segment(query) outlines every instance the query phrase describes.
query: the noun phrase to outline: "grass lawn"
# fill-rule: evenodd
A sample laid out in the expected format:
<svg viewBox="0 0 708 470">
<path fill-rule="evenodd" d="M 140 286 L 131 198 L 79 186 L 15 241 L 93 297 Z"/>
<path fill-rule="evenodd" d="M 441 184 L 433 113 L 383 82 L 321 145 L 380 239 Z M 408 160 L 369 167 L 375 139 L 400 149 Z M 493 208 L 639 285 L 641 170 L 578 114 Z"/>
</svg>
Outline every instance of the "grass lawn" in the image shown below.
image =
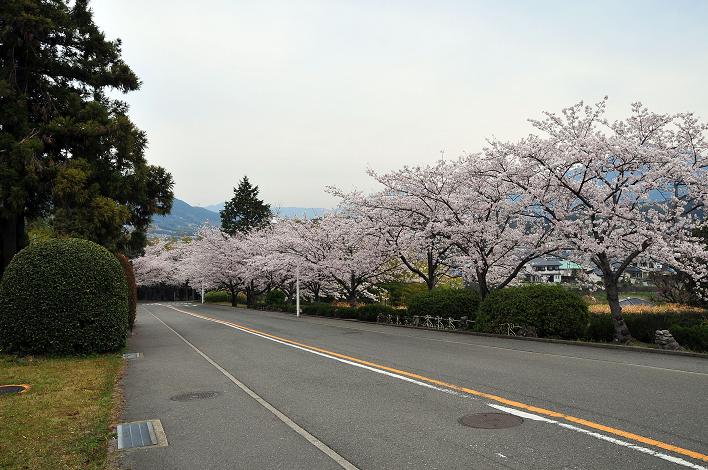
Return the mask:
<svg viewBox="0 0 708 470">
<path fill-rule="evenodd" d="M 628 290 L 626 291 L 621 291 L 619 294 L 619 298 L 622 299 L 629 297 L 639 298 L 645 300 L 654 301 L 658 294 L 657 292 L 651 291 L 634 291 Z M 588 294 L 595 298 L 598 303 L 607 303 L 606 291 L 602 290 L 591 292 Z"/>
<path fill-rule="evenodd" d="M 20 358 L 0 353 L 0 384 L 29 384 L 31 389 L 21 394 L 0 396 L 0 469 L 103 469 L 107 467 L 107 442 L 111 435 L 109 427 L 118 408 L 118 400 L 114 393 L 114 388 L 122 367 L 121 354 L 112 353 L 85 357 L 57 358 Z"/>
</svg>

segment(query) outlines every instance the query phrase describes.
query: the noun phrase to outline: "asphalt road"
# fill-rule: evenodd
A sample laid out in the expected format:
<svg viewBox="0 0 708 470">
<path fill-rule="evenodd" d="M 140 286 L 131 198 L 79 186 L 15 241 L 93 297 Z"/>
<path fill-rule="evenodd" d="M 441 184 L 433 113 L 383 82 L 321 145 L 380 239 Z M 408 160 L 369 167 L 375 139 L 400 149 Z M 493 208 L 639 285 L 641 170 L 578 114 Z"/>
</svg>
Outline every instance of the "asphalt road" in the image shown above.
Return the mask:
<svg viewBox="0 0 708 470">
<path fill-rule="evenodd" d="M 140 304 L 136 329 L 127 350 L 144 353 L 142 358 L 129 361 L 123 382 L 125 398 L 123 422 L 159 418 L 166 434 L 168 447 L 122 451 L 123 465 L 135 469 L 297 468 L 556 469 L 625 469 L 708 468 L 708 359 L 459 335 L 354 322 L 185 303 Z M 460 417 L 477 413 L 500 413 L 524 418 L 520 425 L 503 429 L 481 429 L 462 426 Z M 202 391 L 218 392 L 217 397 L 187 401 L 171 400 L 177 394 Z"/>
</svg>

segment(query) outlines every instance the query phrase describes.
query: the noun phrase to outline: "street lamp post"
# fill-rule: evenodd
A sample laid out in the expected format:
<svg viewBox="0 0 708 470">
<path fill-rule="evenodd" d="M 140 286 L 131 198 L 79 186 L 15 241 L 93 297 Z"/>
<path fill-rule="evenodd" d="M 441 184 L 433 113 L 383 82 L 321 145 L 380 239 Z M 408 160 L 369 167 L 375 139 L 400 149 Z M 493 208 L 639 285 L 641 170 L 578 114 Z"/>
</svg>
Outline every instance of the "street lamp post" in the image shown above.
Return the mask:
<svg viewBox="0 0 708 470">
<path fill-rule="evenodd" d="M 299 267 L 300 266 L 296 267 L 296 316 L 299 317 L 300 315 L 300 295 L 299 274 Z"/>
</svg>

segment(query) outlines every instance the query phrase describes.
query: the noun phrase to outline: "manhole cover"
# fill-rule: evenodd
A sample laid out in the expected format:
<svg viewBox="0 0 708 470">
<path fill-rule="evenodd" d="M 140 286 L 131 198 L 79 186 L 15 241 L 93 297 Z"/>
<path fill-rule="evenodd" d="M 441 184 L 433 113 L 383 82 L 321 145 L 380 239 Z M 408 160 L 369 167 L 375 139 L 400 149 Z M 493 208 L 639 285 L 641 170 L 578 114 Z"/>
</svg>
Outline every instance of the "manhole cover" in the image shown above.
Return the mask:
<svg viewBox="0 0 708 470">
<path fill-rule="evenodd" d="M 215 398 L 221 393 L 214 391 L 194 391 L 180 394 L 170 397 L 170 400 L 177 401 L 182 401 L 180 402 Z"/>
<path fill-rule="evenodd" d="M 121 356 L 125 359 L 137 359 L 141 357 L 142 357 L 142 353 L 136 352 L 132 353 L 125 353 Z"/>
<path fill-rule="evenodd" d="M 29 389 L 29 386 L 25 385 L 1 385 L 0 388 L 0 395 L 12 394 L 19 393 L 23 392 Z"/>
<path fill-rule="evenodd" d="M 504 413 L 480 413 L 476 414 L 464 416 L 458 420 L 462 425 L 475 428 L 488 429 L 500 429 L 514 427 L 523 423 L 523 419 L 516 416 Z"/>
</svg>

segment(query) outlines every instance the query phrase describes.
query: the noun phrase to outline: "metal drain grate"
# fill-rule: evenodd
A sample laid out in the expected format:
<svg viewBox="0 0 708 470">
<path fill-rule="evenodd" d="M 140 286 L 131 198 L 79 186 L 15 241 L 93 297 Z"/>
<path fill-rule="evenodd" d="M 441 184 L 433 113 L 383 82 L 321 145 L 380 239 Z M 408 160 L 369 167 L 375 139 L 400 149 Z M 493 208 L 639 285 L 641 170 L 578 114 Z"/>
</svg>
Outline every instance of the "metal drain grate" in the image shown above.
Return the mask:
<svg viewBox="0 0 708 470">
<path fill-rule="evenodd" d="M 142 357 L 142 353 L 136 352 L 132 353 L 125 353 L 121 356 L 125 359 L 137 359 L 141 357 Z"/>
<path fill-rule="evenodd" d="M 7 395 L 12 394 L 21 393 L 29 389 L 29 385 L 0 385 L 0 395 Z"/>
<path fill-rule="evenodd" d="M 170 397 L 170 400 L 183 402 L 196 400 L 209 399 L 217 397 L 221 393 L 214 391 L 194 391 L 180 394 Z"/>
<path fill-rule="evenodd" d="M 154 446 L 158 444 L 158 441 L 152 421 L 142 421 L 129 423 L 119 424 L 117 429 L 118 441 L 118 449 L 129 449 L 133 448 Z"/>
<path fill-rule="evenodd" d="M 521 425 L 524 420 L 519 417 L 505 413 L 479 413 L 477 414 L 467 415 L 460 418 L 459 421 L 464 426 L 483 429 L 500 429 L 513 427 Z"/>
</svg>

